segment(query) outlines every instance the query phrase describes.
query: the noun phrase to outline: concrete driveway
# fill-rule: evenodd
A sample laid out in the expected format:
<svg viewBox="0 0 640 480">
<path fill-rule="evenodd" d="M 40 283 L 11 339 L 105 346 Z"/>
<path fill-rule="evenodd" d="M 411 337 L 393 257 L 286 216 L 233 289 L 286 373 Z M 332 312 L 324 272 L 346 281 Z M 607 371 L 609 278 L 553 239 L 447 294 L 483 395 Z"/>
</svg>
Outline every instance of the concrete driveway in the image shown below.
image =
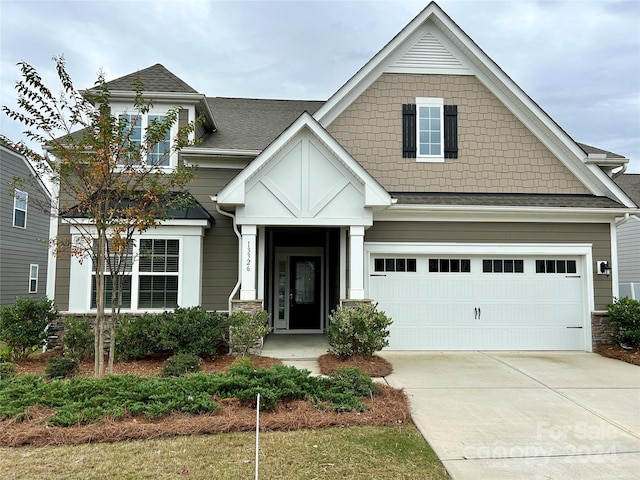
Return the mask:
<svg viewBox="0 0 640 480">
<path fill-rule="evenodd" d="M 394 365 L 394 373 L 385 378 L 391 386 L 404 389 L 409 396 L 414 422 L 455 480 L 550 479 L 640 479 L 640 367 L 588 353 L 576 352 L 408 352 L 384 351 L 380 354 Z"/>
</svg>

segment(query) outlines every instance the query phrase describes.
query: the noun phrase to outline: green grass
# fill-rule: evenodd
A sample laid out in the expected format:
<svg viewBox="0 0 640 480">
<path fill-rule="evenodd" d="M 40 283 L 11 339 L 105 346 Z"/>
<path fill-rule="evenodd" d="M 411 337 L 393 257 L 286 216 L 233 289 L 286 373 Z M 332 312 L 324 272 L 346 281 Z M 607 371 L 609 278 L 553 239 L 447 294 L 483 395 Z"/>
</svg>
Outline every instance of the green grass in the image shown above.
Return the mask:
<svg viewBox="0 0 640 480">
<path fill-rule="evenodd" d="M 184 468 L 189 471 L 188 479 L 227 480 L 254 478 L 255 438 L 253 433 L 225 434 L 72 446 L 0 448 L 0 470 L 6 478 L 19 479 L 159 479 L 188 478 L 180 476 Z M 413 425 L 398 427 L 355 427 L 285 432 L 265 432 L 260 434 L 259 478 L 264 480 L 359 479 L 406 479 L 435 480 L 449 478 L 443 466 Z"/>
</svg>

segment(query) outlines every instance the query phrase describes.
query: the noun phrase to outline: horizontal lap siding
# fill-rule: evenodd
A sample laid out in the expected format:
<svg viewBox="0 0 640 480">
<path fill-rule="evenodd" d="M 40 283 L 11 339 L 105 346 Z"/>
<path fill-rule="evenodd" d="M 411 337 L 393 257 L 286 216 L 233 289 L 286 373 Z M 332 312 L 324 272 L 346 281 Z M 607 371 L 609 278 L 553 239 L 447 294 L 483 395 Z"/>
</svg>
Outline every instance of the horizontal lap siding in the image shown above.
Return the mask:
<svg viewBox="0 0 640 480">
<path fill-rule="evenodd" d="M 56 308 L 60 311 L 67 311 L 69 306 L 70 271 L 70 266 L 71 264 L 69 255 L 61 254 L 56 259 L 55 302 Z M 70 226 L 68 225 L 59 224 L 58 231 L 58 237 L 63 241 L 67 241 L 70 237 Z"/>
<path fill-rule="evenodd" d="M 573 224 L 551 223 L 491 223 L 421 222 L 375 222 L 373 226 L 366 231 L 365 242 L 474 243 L 569 243 L 592 244 L 595 304 L 595 310 L 606 309 L 606 305 L 611 303 L 612 295 L 611 278 L 595 274 L 597 260 L 611 260 L 611 250 L 609 224 Z"/>
<path fill-rule="evenodd" d="M 209 310 L 228 310 L 228 298 L 238 279 L 238 240 L 232 228 L 231 219 L 218 213 L 210 196 L 215 195 L 233 178 L 238 174 L 239 170 L 198 168 L 196 172 L 196 178 L 187 186 L 190 192 L 215 219 L 216 224 L 206 231 L 203 241 L 202 290 L 202 306 Z"/>
<path fill-rule="evenodd" d="M 636 217 L 630 217 L 628 221 L 617 229 L 618 250 L 619 262 L 619 281 L 622 283 L 640 283 L 640 218 Z"/>
</svg>

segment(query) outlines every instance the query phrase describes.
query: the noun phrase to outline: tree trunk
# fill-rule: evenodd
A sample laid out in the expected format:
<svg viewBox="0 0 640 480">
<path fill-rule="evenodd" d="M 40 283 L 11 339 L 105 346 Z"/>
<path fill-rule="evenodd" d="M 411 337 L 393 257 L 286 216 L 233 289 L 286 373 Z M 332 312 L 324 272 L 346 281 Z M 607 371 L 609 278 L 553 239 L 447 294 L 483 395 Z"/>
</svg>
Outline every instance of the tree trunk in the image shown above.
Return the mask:
<svg viewBox="0 0 640 480">
<path fill-rule="evenodd" d="M 96 316 L 94 344 L 95 352 L 94 374 L 97 378 L 104 376 L 104 327 L 105 319 L 104 296 L 104 279 L 106 244 L 106 232 L 103 230 L 98 230 L 98 247 L 95 253 L 96 269 Z"/>
</svg>

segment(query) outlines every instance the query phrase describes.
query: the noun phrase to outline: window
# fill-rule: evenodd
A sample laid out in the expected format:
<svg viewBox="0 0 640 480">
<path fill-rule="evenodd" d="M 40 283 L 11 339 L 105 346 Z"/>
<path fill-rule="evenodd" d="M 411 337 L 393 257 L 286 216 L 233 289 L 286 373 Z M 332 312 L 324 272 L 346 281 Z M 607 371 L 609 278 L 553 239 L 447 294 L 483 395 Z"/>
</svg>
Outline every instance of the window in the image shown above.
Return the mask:
<svg viewBox="0 0 640 480">
<path fill-rule="evenodd" d="M 28 193 L 16 189 L 14 195 L 14 201 L 13 224 L 14 227 L 22 228 L 26 228 L 27 210 L 28 197 Z"/>
<path fill-rule="evenodd" d="M 138 304 L 139 308 L 172 308 L 177 307 L 178 287 L 179 240 L 153 239 L 142 239 L 140 243 L 139 282 L 139 293 Z"/>
<path fill-rule="evenodd" d="M 132 146 L 139 148 L 143 140 L 143 131 L 151 125 L 164 121 L 165 116 L 155 115 L 138 115 L 120 114 L 119 118 L 121 122 L 125 122 L 126 127 L 123 133 L 129 140 Z M 141 160 L 142 164 L 146 165 L 161 166 L 170 166 L 170 131 L 166 131 L 164 141 L 156 143 L 146 154 Z M 139 163 L 136 159 L 134 163 Z"/>
<path fill-rule="evenodd" d="M 524 261 L 521 259 L 483 259 L 483 273 L 524 273 Z"/>
<path fill-rule="evenodd" d="M 445 105 L 442 98 L 417 97 L 416 104 L 403 104 L 403 148 L 402 152 L 404 158 L 416 158 L 420 162 L 443 162 L 445 158 L 458 158 L 457 119 L 457 105 Z"/>
<path fill-rule="evenodd" d="M 176 239 L 142 238 L 135 244 L 130 244 L 124 275 L 119 277 L 122 282 L 122 308 L 151 309 L 166 309 L 178 307 L 180 241 Z M 104 293 L 105 305 L 110 307 L 113 288 L 113 280 L 110 275 L 105 275 Z M 92 274 L 91 299 L 91 308 L 96 308 L 96 294 L 95 265 Z M 105 272 L 108 273 L 108 267 L 105 265 Z M 116 254 L 109 253 L 114 259 Z M 138 262 L 132 262 L 136 257 Z"/>
<path fill-rule="evenodd" d="M 416 272 L 416 258 L 376 258 L 374 261 L 374 272 Z"/>
<path fill-rule="evenodd" d="M 133 243 L 130 243 L 126 254 L 123 258 L 124 264 L 120 270 L 123 274 L 117 279 L 122 282 L 122 308 L 131 308 L 132 271 L 133 269 Z M 111 306 L 113 287 L 113 279 L 110 274 L 108 262 L 106 260 L 104 268 L 105 275 L 103 293 L 104 305 L 108 307 Z M 96 266 L 94 259 L 92 270 L 91 299 L 91 308 L 97 308 L 96 293 Z M 114 267 L 118 259 L 118 253 L 111 252 L 111 248 L 108 242 L 107 246 L 109 259 Z M 97 240 L 94 240 L 94 248 L 96 248 Z"/>
<path fill-rule="evenodd" d="M 434 259 L 432 258 L 428 260 L 429 273 L 470 273 L 471 269 L 471 264 L 470 259 Z"/>
<path fill-rule="evenodd" d="M 38 282 L 39 264 L 31 264 L 29 270 L 29 293 L 37 293 L 38 289 Z"/>
<path fill-rule="evenodd" d="M 417 98 L 417 138 L 418 158 L 424 157 L 433 159 L 438 158 L 443 158 L 443 135 L 444 131 L 443 126 L 443 99 Z"/>
<path fill-rule="evenodd" d="M 576 260 L 550 260 L 540 259 L 536 261 L 536 273 L 556 274 L 577 274 L 577 265 Z"/>
</svg>

